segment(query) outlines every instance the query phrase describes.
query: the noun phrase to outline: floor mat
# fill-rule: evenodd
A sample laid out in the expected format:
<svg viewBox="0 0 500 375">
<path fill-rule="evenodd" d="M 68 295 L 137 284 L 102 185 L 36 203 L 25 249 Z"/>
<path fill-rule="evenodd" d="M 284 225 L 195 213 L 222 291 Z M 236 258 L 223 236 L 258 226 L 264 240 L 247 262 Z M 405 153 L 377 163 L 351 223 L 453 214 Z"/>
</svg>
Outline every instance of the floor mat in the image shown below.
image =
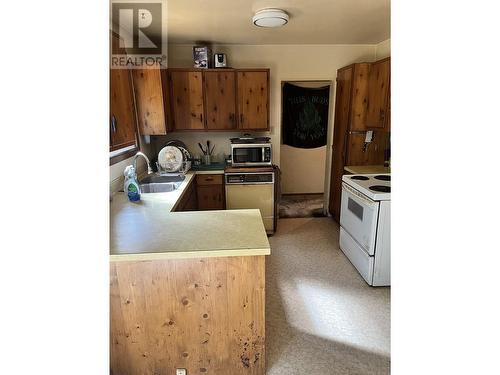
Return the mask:
<svg viewBox="0 0 500 375">
<path fill-rule="evenodd" d="M 291 195 L 282 195 L 279 207 L 279 218 L 293 218 L 316 217 L 320 217 L 325 216 L 323 212 L 323 194 L 295 194 Z"/>
</svg>

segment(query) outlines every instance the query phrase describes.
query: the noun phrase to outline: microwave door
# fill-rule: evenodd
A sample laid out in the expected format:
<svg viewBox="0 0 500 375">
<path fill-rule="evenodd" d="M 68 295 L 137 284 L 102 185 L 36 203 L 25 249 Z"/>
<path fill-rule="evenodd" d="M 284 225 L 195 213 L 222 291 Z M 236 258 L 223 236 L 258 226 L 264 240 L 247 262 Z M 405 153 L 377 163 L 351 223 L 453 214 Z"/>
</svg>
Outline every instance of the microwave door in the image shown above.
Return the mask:
<svg viewBox="0 0 500 375">
<path fill-rule="evenodd" d="M 261 148 L 247 147 L 239 147 L 233 149 L 233 162 L 239 164 L 256 163 L 261 162 L 262 152 Z"/>
</svg>

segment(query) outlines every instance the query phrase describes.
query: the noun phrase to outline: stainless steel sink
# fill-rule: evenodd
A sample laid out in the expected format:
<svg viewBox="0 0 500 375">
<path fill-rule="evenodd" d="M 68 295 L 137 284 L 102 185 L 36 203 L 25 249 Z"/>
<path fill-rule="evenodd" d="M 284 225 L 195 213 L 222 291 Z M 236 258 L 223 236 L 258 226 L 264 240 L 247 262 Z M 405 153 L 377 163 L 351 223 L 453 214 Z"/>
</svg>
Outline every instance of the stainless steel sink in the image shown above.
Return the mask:
<svg viewBox="0 0 500 375">
<path fill-rule="evenodd" d="M 171 175 L 167 176 L 163 175 L 148 175 L 139 182 L 140 189 L 141 193 L 151 193 L 170 192 L 176 190 L 182 183 L 185 178 L 185 175 Z"/>
</svg>

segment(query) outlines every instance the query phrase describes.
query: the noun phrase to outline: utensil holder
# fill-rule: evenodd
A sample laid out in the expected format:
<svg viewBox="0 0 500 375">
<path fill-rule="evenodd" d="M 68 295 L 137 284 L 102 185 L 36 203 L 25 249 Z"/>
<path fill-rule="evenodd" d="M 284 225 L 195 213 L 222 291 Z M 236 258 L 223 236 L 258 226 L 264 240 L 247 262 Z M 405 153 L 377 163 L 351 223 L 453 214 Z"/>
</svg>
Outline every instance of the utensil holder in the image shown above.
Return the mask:
<svg viewBox="0 0 500 375">
<path fill-rule="evenodd" d="M 203 163 L 206 165 L 210 165 L 211 163 L 211 155 L 203 155 Z"/>
</svg>

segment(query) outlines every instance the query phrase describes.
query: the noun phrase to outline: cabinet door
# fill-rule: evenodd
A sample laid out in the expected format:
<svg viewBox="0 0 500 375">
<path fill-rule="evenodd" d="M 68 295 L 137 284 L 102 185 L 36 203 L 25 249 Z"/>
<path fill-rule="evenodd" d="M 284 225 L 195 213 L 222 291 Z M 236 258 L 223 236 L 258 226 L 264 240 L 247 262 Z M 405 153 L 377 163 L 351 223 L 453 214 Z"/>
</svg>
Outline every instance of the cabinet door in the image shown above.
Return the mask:
<svg viewBox="0 0 500 375">
<path fill-rule="evenodd" d="M 172 95 L 172 107 L 174 130 L 205 130 L 204 119 L 203 92 L 202 71 L 171 71 L 170 76 Z"/>
<path fill-rule="evenodd" d="M 220 210 L 224 209 L 224 194 L 223 185 L 198 185 L 197 190 L 198 206 L 199 210 Z"/>
<path fill-rule="evenodd" d="M 196 180 L 194 180 L 189 185 L 187 190 L 179 203 L 176 208 L 175 211 L 191 211 L 196 210 L 198 209 L 197 198 L 196 184 Z"/>
<path fill-rule="evenodd" d="M 140 134 L 145 135 L 167 135 L 166 120 L 166 114 L 164 106 L 164 99 L 162 87 L 162 77 L 160 67 L 146 69 L 134 69 L 132 72 L 136 102 L 138 119 L 138 125 Z"/>
<path fill-rule="evenodd" d="M 239 121 L 238 122 L 238 128 L 243 130 L 247 129 L 256 130 L 269 130 L 269 70 L 257 71 L 237 71 L 237 94 Z"/>
<path fill-rule="evenodd" d="M 338 222 L 340 219 L 341 187 L 341 179 L 344 172 L 346 134 L 347 134 L 349 123 L 349 114 L 351 103 L 351 93 L 353 73 L 354 68 L 352 65 L 337 71 L 337 77 L 335 111 L 334 126 L 334 137 L 332 147 L 332 157 L 330 187 L 329 211 Z"/>
<path fill-rule="evenodd" d="M 355 131 L 362 131 L 366 130 L 366 121 L 368 97 L 368 84 L 370 69 L 370 63 L 360 63 L 354 65 L 353 72 L 352 82 L 351 103 L 350 130 Z"/>
<path fill-rule="evenodd" d="M 130 71 L 126 69 L 110 69 L 110 147 L 111 151 L 128 146 L 136 144 L 136 121 L 134 104 L 132 88 Z"/>
<path fill-rule="evenodd" d="M 388 58 L 374 63 L 371 65 L 368 85 L 368 100 L 366 125 L 368 129 L 384 129 L 387 123 L 389 92 L 390 70 L 390 59 Z"/>
<path fill-rule="evenodd" d="M 204 81 L 206 112 L 206 122 L 207 130 L 230 130 L 236 128 L 236 83 L 234 71 L 208 71 L 204 73 Z"/>
</svg>

